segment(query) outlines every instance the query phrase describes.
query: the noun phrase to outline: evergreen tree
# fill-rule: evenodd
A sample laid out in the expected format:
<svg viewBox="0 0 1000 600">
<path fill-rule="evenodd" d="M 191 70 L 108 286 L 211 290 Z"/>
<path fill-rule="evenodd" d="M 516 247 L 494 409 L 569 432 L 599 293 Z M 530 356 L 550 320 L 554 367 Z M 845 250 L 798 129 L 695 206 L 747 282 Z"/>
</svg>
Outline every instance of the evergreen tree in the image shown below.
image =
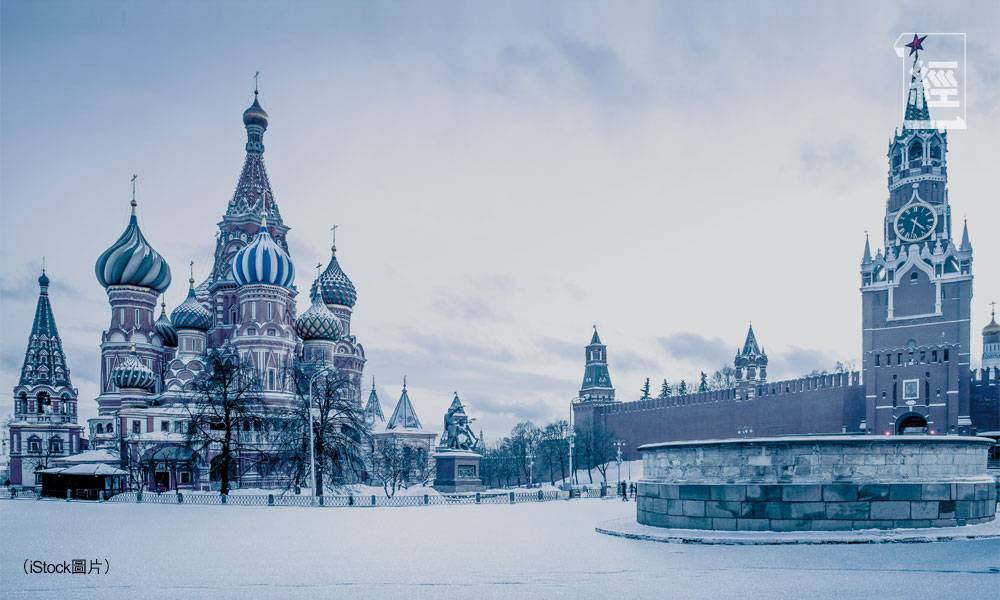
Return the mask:
<svg viewBox="0 0 1000 600">
<path fill-rule="evenodd" d="M 651 398 L 650 394 L 651 388 L 650 378 L 647 377 L 642 388 L 641 389 L 642 395 L 641 399 L 645 400 Z"/>
<path fill-rule="evenodd" d="M 700 380 L 698 388 L 698 392 L 705 392 L 709 391 L 709 388 L 707 375 L 703 370 L 700 374 Z"/>
<path fill-rule="evenodd" d="M 681 380 L 678 389 L 678 394 L 682 396 L 687 394 L 688 392 L 687 385 L 685 380 Z"/>
<path fill-rule="evenodd" d="M 664 379 L 662 383 L 660 392 L 659 397 L 661 399 L 668 398 L 672 394 L 672 390 L 667 380 L 668 379 Z"/>
</svg>

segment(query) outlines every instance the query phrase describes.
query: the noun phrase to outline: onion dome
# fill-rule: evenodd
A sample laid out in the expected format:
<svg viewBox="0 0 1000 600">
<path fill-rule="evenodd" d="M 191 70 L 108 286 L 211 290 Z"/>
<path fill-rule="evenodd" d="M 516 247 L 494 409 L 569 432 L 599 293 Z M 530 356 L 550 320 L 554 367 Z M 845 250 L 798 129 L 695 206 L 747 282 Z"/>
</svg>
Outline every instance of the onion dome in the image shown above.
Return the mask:
<svg viewBox="0 0 1000 600">
<path fill-rule="evenodd" d="M 133 190 L 133 198 L 131 202 L 132 212 L 128 225 L 123 233 L 113 245 L 102 253 L 95 264 L 95 273 L 100 284 L 104 287 L 119 285 L 129 285 L 149 288 L 159 293 L 165 292 L 171 281 L 170 269 L 165 259 L 154 250 L 145 239 L 138 225 L 135 211 L 136 203 Z"/>
<path fill-rule="evenodd" d="M 165 310 L 165 302 L 161 302 L 161 314 L 154 324 L 154 330 L 160 337 L 166 347 L 177 347 L 177 333 L 171 321 L 167 316 Z"/>
<path fill-rule="evenodd" d="M 989 336 L 996 336 L 1000 337 L 1000 324 L 998 324 L 996 320 L 995 309 L 995 302 L 994 307 L 991 314 L 991 319 L 990 323 L 985 326 L 982 332 L 984 337 Z"/>
<path fill-rule="evenodd" d="M 243 116 L 243 121 L 245 126 L 258 126 L 265 130 L 267 129 L 269 118 L 266 112 L 259 103 L 258 98 L 258 93 L 255 89 L 254 96 L 254 100 L 251 106 L 244 111 Z"/>
<path fill-rule="evenodd" d="M 337 341 L 341 334 L 340 324 L 336 316 L 328 309 L 319 296 L 314 296 L 310 307 L 295 320 L 294 327 L 298 335 L 304 340 L 320 340 Z"/>
<path fill-rule="evenodd" d="M 267 230 L 266 217 L 264 217 L 258 234 L 251 242 L 239 250 L 234 256 L 232 266 L 233 276 L 238 286 L 256 284 L 270 285 L 291 288 L 294 278 L 294 266 L 288 254 L 276 243 Z"/>
<path fill-rule="evenodd" d="M 357 293 L 354 284 L 341 268 L 336 256 L 336 248 L 335 243 L 331 248 L 331 258 L 327 267 L 319 276 L 310 291 L 310 297 L 314 298 L 317 293 L 321 294 L 323 302 L 328 305 L 340 305 L 353 308 L 357 299 Z"/>
<path fill-rule="evenodd" d="M 202 331 L 206 331 L 212 327 L 213 321 L 213 317 L 210 311 L 204 307 L 197 298 L 194 286 L 193 272 L 189 280 L 189 290 L 186 299 L 179 305 L 174 310 L 171 315 L 171 319 L 174 327 L 178 329 L 193 329 Z"/>
<path fill-rule="evenodd" d="M 44 267 L 41 274 L 38 279 L 38 283 L 41 288 L 46 288 L 50 285 L 50 280 L 47 276 L 45 272 Z"/>
<path fill-rule="evenodd" d="M 120 389 L 140 389 L 150 392 L 154 389 L 156 376 L 152 370 L 140 361 L 135 351 L 135 344 L 132 344 L 130 351 L 112 371 L 111 376 L 113 383 Z"/>
</svg>

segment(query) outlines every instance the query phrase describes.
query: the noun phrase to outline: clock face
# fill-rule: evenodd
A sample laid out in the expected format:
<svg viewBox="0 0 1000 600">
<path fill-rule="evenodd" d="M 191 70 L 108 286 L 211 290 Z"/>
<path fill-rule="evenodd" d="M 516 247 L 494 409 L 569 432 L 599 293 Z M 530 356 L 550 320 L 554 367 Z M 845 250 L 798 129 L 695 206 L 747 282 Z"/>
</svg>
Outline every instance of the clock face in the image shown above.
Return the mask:
<svg viewBox="0 0 1000 600">
<path fill-rule="evenodd" d="M 929 236 L 935 229 L 937 222 L 937 215 L 931 207 L 923 204 L 914 204 L 907 207 L 898 214 L 895 221 L 895 230 L 899 238 L 905 241 L 912 242 L 921 240 Z"/>
</svg>

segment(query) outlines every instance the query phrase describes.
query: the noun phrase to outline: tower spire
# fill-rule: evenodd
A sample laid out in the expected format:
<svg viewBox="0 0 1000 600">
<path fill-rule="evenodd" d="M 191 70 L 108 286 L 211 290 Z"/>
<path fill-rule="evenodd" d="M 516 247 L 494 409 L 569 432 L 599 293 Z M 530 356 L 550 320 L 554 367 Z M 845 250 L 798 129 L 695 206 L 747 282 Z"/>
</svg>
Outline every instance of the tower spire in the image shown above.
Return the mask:
<svg viewBox="0 0 1000 600">
<path fill-rule="evenodd" d="M 920 66 L 919 53 L 923 48 L 922 44 L 928 35 L 921 36 L 915 34 L 913 40 L 905 46 L 910 47 L 910 55 L 913 59 L 910 84 L 907 96 L 907 102 L 904 117 L 904 129 L 925 129 L 930 127 L 930 117 L 926 99 L 922 72 Z"/>
<path fill-rule="evenodd" d="M 330 228 L 332 235 L 332 240 L 331 251 L 334 256 L 336 253 L 336 230 L 339 226 L 335 224 Z"/>
<path fill-rule="evenodd" d="M 862 265 L 867 265 L 872 263 L 872 257 L 870 247 L 869 233 L 866 230 L 865 235 L 866 237 L 862 261 Z"/>
</svg>

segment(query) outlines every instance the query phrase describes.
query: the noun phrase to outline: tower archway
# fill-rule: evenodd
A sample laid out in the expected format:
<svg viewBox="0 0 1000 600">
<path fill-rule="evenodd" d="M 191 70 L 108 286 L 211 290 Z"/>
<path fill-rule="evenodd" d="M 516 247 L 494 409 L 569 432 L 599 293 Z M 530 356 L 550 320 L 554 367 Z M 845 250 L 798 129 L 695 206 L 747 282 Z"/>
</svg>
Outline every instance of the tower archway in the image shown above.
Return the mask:
<svg viewBox="0 0 1000 600">
<path fill-rule="evenodd" d="M 912 412 L 901 416 L 896 422 L 896 432 L 898 435 L 913 434 L 920 434 L 927 433 L 928 429 L 928 425 L 926 417 L 918 413 Z"/>
</svg>

